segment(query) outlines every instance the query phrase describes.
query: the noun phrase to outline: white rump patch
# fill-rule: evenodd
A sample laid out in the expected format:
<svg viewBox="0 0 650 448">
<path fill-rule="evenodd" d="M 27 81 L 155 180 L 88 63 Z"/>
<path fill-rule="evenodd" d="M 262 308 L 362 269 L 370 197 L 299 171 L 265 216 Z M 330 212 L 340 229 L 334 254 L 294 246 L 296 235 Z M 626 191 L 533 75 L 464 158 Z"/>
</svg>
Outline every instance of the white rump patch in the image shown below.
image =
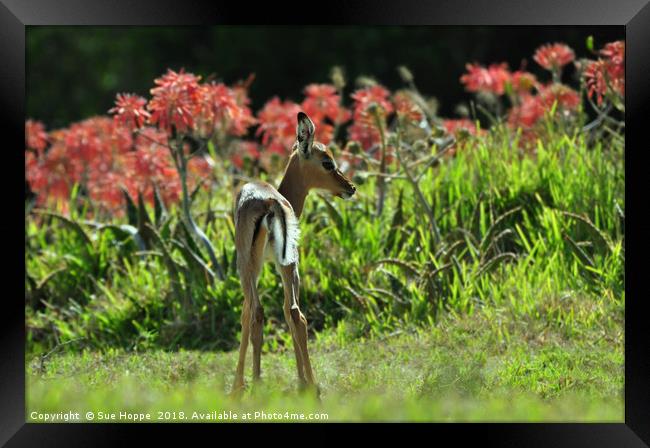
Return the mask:
<svg viewBox="0 0 650 448">
<path fill-rule="evenodd" d="M 253 183 L 247 183 L 241 189 L 238 203 L 236 205 L 237 208 L 240 208 L 243 204 L 249 200 L 254 199 L 266 200 L 271 196 L 268 191 L 264 191 L 257 185 Z"/>
</svg>

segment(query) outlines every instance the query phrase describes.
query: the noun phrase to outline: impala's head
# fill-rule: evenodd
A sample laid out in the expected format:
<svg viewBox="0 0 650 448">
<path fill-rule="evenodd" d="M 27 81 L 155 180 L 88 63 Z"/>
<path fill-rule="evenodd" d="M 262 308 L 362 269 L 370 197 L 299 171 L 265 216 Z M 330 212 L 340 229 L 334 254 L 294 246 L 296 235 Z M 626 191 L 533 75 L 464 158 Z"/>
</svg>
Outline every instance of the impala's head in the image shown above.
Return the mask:
<svg viewBox="0 0 650 448">
<path fill-rule="evenodd" d="M 314 188 L 328 191 L 334 195 L 346 199 L 350 198 L 356 191 L 355 187 L 342 173 L 338 168 L 331 151 L 323 144 L 314 140 L 315 126 L 311 119 L 304 112 L 299 112 L 297 117 L 296 140 L 294 147 L 297 151 L 304 184 L 308 189 Z"/>
</svg>

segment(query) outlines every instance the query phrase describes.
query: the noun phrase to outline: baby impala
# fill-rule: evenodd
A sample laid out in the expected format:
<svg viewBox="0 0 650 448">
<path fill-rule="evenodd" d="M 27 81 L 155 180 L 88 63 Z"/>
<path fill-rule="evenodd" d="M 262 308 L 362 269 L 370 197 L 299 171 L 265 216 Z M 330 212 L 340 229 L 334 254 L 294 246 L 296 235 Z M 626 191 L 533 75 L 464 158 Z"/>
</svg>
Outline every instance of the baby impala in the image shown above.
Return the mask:
<svg viewBox="0 0 650 448">
<path fill-rule="evenodd" d="M 338 169 L 331 152 L 322 143 L 314 141 L 315 125 L 305 113 L 299 112 L 297 118 L 296 139 L 282 180 L 278 189 L 265 182 L 253 182 L 245 184 L 236 196 L 234 207 L 237 266 L 244 294 L 244 301 L 241 318 L 242 329 L 239 356 L 232 393 L 238 393 L 244 389 L 244 367 L 249 338 L 253 348 L 253 379 L 260 379 L 260 368 L 264 312 L 257 293 L 256 285 L 264 260 L 272 260 L 281 275 L 284 291 L 284 314 L 292 336 L 296 360 L 298 377 L 301 387 L 316 387 L 307 348 L 307 322 L 299 307 L 298 238 L 299 234 L 298 221 L 303 209 L 305 198 L 311 189 L 322 189 L 342 198 L 350 198 L 356 191 L 355 187 Z"/>
</svg>

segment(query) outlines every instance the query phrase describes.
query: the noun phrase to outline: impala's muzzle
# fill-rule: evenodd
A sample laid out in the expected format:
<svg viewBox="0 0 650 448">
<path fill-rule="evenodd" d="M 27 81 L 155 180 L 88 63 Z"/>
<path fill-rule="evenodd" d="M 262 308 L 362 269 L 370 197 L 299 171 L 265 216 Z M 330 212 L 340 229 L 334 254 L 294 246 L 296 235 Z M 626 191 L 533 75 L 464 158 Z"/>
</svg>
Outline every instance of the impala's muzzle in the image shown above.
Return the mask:
<svg viewBox="0 0 650 448">
<path fill-rule="evenodd" d="M 342 192 L 340 195 L 340 197 L 344 199 L 348 199 L 352 197 L 355 193 L 356 192 L 356 188 L 354 185 L 350 184 L 349 185 L 346 191 Z"/>
<path fill-rule="evenodd" d="M 354 195 L 356 191 L 356 187 L 345 177 L 341 171 L 337 169 L 333 173 L 338 184 L 336 189 L 331 190 L 332 193 L 339 197 L 344 199 L 348 199 Z M 340 190 L 337 193 L 336 190 Z"/>
</svg>

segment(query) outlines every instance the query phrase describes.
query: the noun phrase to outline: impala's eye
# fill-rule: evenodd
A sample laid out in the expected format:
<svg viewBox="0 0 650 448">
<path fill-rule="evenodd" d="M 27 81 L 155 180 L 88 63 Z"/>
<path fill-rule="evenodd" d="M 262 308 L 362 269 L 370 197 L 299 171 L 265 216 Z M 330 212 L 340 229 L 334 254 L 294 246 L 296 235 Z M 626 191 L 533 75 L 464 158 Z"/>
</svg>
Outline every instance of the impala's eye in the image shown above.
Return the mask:
<svg viewBox="0 0 650 448">
<path fill-rule="evenodd" d="M 322 163 L 322 167 L 323 166 L 325 170 L 330 171 L 334 170 L 335 168 L 334 162 L 330 159 L 324 159 Z"/>
</svg>

